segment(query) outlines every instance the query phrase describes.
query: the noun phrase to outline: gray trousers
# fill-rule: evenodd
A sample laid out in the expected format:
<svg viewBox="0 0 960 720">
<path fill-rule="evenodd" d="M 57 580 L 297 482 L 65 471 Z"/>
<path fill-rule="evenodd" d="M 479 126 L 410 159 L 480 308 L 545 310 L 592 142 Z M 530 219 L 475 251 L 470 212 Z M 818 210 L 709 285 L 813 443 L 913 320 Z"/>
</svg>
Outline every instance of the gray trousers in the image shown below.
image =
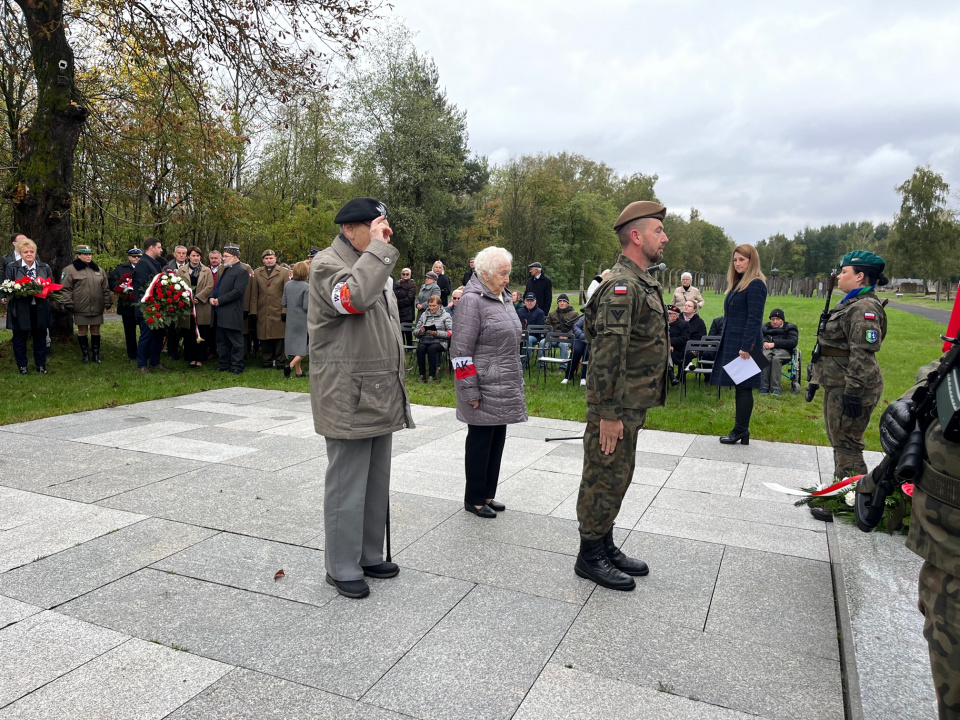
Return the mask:
<svg viewBox="0 0 960 720">
<path fill-rule="evenodd" d="M 763 383 L 762 387 L 767 389 L 772 392 L 774 389 L 781 390 L 781 376 L 782 364 L 792 359 L 792 351 L 774 348 L 775 349 L 763 349 L 763 355 L 771 364 L 762 370 L 763 378 Z"/>
<path fill-rule="evenodd" d="M 392 433 L 377 437 L 358 440 L 326 439 L 328 464 L 325 479 L 324 508 L 325 532 L 325 563 L 327 573 L 336 580 L 343 582 L 363 579 L 362 567 L 383 563 L 385 528 L 389 499 L 389 485 L 392 456 Z"/>
</svg>

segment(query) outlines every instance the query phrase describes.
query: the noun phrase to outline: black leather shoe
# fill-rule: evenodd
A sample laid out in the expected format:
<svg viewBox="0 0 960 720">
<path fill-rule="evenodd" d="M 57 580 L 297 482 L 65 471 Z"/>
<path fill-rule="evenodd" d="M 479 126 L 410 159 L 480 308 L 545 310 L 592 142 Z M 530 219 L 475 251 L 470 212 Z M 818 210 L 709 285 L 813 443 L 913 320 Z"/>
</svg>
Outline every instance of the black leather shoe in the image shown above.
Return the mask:
<svg viewBox="0 0 960 720">
<path fill-rule="evenodd" d="M 645 576 L 649 573 L 649 569 L 646 563 L 642 560 L 631 558 L 624 554 L 615 544 L 613 538 L 613 534 L 612 529 L 603 539 L 605 552 L 613 566 L 625 574 L 636 577 Z"/>
<path fill-rule="evenodd" d="M 749 445 L 749 441 L 750 437 L 749 430 L 738 432 L 734 430 L 727 435 L 719 438 L 720 443 L 725 444 L 735 444 L 740 441 L 744 445 Z"/>
<path fill-rule="evenodd" d="M 282 368 L 285 378 L 289 378 L 291 375 L 292 370 L 290 365 L 287 365 Z"/>
<path fill-rule="evenodd" d="M 384 579 L 396 577 L 399 573 L 400 569 L 398 565 L 392 562 L 384 561 L 378 564 L 370 566 L 360 566 L 366 576 L 380 579 Z"/>
<path fill-rule="evenodd" d="M 581 538 L 581 547 L 575 563 L 575 573 L 580 577 L 591 580 L 604 587 L 615 590 L 628 591 L 635 589 L 636 585 L 634 579 L 614 566 L 604 550 L 604 540 L 586 540 Z"/>
<path fill-rule="evenodd" d="M 21 375 L 28 375 L 29 371 L 27 367 L 18 367 L 19 371 Z"/>
<path fill-rule="evenodd" d="M 369 587 L 365 580 L 362 579 L 353 581 L 337 581 L 328 574 L 326 574 L 326 582 L 336 588 L 338 593 L 343 596 L 354 599 L 366 598 L 369 594 Z"/>
<path fill-rule="evenodd" d="M 489 519 L 497 517 L 496 513 L 490 506 L 485 504 L 478 509 L 473 505 L 469 503 L 465 503 L 464 506 L 465 510 L 482 518 Z"/>
<path fill-rule="evenodd" d="M 505 511 L 506 507 L 505 504 L 495 500 L 491 500 L 486 503 L 490 508 L 497 512 Z"/>
<path fill-rule="evenodd" d="M 833 514 L 828 509 L 820 507 L 811 507 L 810 510 L 811 515 L 816 519 L 825 522 L 833 522 Z"/>
</svg>

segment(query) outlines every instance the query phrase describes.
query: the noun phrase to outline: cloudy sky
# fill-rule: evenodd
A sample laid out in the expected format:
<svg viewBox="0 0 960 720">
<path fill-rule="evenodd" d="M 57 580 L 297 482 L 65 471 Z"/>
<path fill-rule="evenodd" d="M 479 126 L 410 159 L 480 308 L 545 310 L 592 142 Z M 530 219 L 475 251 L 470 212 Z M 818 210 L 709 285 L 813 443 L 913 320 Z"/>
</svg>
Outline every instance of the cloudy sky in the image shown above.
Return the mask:
<svg viewBox="0 0 960 720">
<path fill-rule="evenodd" d="M 851 220 L 890 221 L 900 205 L 893 187 L 907 179 L 918 164 L 929 164 L 960 191 L 960 1 L 926 0 L 913 4 L 886 0 L 810 1 L 796 8 L 773 2 L 714 2 L 687 0 L 506 1 L 394 0 L 394 11 L 417 34 L 415 45 L 435 58 L 450 98 L 468 114 L 471 148 L 497 162 L 527 153 L 571 151 L 605 162 L 623 173 L 657 173 L 659 198 L 672 210 L 699 209 L 707 220 L 723 226 L 737 242 L 754 242 L 778 231 L 791 235 L 804 226 Z"/>
</svg>

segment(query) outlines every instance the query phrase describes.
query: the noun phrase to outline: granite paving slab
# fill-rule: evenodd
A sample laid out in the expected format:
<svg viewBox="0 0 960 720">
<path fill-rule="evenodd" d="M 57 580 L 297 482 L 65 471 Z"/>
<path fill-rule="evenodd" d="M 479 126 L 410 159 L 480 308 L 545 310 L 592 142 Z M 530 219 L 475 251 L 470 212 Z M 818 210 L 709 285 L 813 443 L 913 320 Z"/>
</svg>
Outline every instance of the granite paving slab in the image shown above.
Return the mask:
<svg viewBox="0 0 960 720">
<path fill-rule="evenodd" d="M 618 607 L 598 602 L 585 605 L 551 660 L 576 669 L 616 680 L 623 680 L 654 690 L 661 684 L 682 696 L 695 697 L 704 702 L 767 718 L 835 720 L 844 716 L 842 691 L 838 662 L 800 655 L 787 648 L 773 649 L 745 641 L 710 636 L 696 630 L 660 623 L 642 615 L 624 616 Z"/>
<path fill-rule="evenodd" d="M 637 530 L 759 550 L 816 560 L 829 561 L 825 532 L 773 525 L 759 525 L 749 521 L 676 511 L 663 511 L 651 506 L 634 528 Z"/>
<path fill-rule="evenodd" d="M 0 629 L 17 622 L 25 618 L 35 614 L 41 612 L 42 608 L 7 597 L 0 595 Z"/>
<path fill-rule="evenodd" d="M 332 587 L 325 583 L 324 556 L 323 551 L 228 533 L 220 533 L 155 563 L 153 569 L 170 572 L 227 586 L 319 606 L 326 604 L 338 596 Z M 275 576 L 280 569 L 284 571 L 282 578 L 276 581 Z"/>
<path fill-rule="evenodd" d="M 12 518 L 17 525 L 0 533 L 0 573 L 25 564 L 112 531 L 143 520 L 146 516 L 93 506 L 8 488 L 0 488 L 0 516 L 5 517 L 5 524 L 9 525 Z"/>
<path fill-rule="evenodd" d="M 758 524 L 776 525 L 806 529 L 816 532 L 825 532 L 825 524 L 814 519 L 805 508 L 797 508 L 791 504 L 724 495 L 673 489 L 665 486 L 657 495 L 651 506 L 660 511 L 675 511 L 751 521 Z"/>
<path fill-rule="evenodd" d="M 227 673 L 231 668 L 227 665 L 137 639 L 131 640 L 96 658 L 74 671 L 55 680 L 15 703 L 0 711 L 0 718 L 16 718 L 20 720 L 45 720 L 52 717 L 87 718 L 135 718 L 147 720 L 159 720 Z"/>
<path fill-rule="evenodd" d="M 67 499 L 90 503 L 190 471 L 204 467 L 205 462 L 140 453 L 127 458 L 114 467 L 42 489 L 44 493 Z"/>
<path fill-rule="evenodd" d="M 184 401 L 193 402 L 207 402 L 226 403 L 240 405 L 247 405 L 283 399 L 289 395 L 283 391 L 241 387 L 233 387 L 206 391 L 181 398 L 176 398 L 179 402 L 178 407 L 183 406 Z"/>
<path fill-rule="evenodd" d="M 670 432 L 647 429 L 642 429 L 638 436 L 636 451 L 657 454 L 663 454 L 679 456 L 684 455 L 697 437 L 693 434 Z"/>
<path fill-rule="evenodd" d="M 414 716 L 457 719 L 467 717 L 510 718 L 576 615 L 578 606 L 501 589 L 479 586 L 472 591 L 364 696 L 365 701 Z M 490 642 L 489 633 L 495 628 L 496 642 Z"/>
<path fill-rule="evenodd" d="M 546 666 L 514 716 L 514 720 L 555 720 L 562 717 L 577 718 L 593 717 L 608 720 L 747 720 L 756 716 L 709 704 L 698 699 L 685 697 L 565 667 L 553 662 Z"/>
<path fill-rule="evenodd" d="M 787 467 L 775 468 L 759 465 L 749 465 L 740 497 L 762 500 L 792 506 L 798 498 L 787 494 L 772 490 L 763 485 L 764 482 L 776 483 L 785 486 L 799 489 L 815 487 L 821 482 L 819 473 L 811 470 L 798 470 Z"/>
<path fill-rule="evenodd" d="M 721 494 L 740 497 L 747 466 L 741 463 L 683 457 L 665 484 L 665 487 L 680 490 L 687 490 L 705 493 Z"/>
<path fill-rule="evenodd" d="M 117 414 L 112 417 L 93 419 L 79 419 L 75 422 L 49 428 L 42 433 L 42 437 L 48 438 L 71 439 L 102 433 L 127 430 L 151 424 L 153 421 L 148 417 L 140 415 Z"/>
<path fill-rule="evenodd" d="M 87 444 L 119 448 L 129 446 L 138 446 L 145 443 L 145 438 L 150 438 L 153 444 L 165 443 L 159 438 L 180 433 L 189 433 L 205 426 L 199 424 L 174 421 L 161 421 L 110 432 L 102 432 L 82 437 L 75 438 L 76 442 Z"/>
<path fill-rule="evenodd" d="M 596 585 L 580 578 L 574 574 L 571 556 L 521 546 L 478 539 L 467 540 L 454 528 L 449 529 L 443 524 L 394 556 L 394 560 L 402 566 L 440 575 L 501 588 L 514 590 L 571 603 L 583 604 Z M 476 522 L 495 523 L 499 520 L 486 520 L 473 516 Z"/>
<path fill-rule="evenodd" d="M 716 437 L 698 436 L 685 453 L 686 457 L 696 457 L 706 459 L 745 463 L 775 467 L 787 467 L 802 470 L 817 471 L 819 468 L 817 446 L 771 442 L 751 439 L 749 446 L 720 444 Z"/>
<path fill-rule="evenodd" d="M 637 579 L 637 588 L 633 592 L 625 593 L 600 589 L 592 595 L 586 604 L 599 604 L 620 609 L 626 615 L 649 618 L 655 621 L 702 631 L 707 620 L 724 550 L 723 546 L 691 540 L 633 531 L 621 545 L 622 551 L 629 556 L 644 560 L 650 568 L 650 574 Z"/>
<path fill-rule="evenodd" d="M 261 432 L 265 430 L 274 430 L 278 428 L 300 422 L 312 422 L 312 416 L 305 413 L 277 411 L 277 414 L 267 417 L 245 417 L 223 423 L 217 427 L 244 432 Z"/>
<path fill-rule="evenodd" d="M 123 634 L 53 612 L 47 611 L 32 615 L 0 631 L 0 695 L 0 709 L 128 640 Z M 18 716 L 8 713 L 8 717 Z"/>
<path fill-rule="evenodd" d="M 371 596 L 359 603 L 338 596 L 322 608 L 149 569 L 140 571 L 60 607 L 62 612 L 143 638 L 187 648 L 191 653 L 262 672 L 358 699 L 469 591 L 471 584 L 405 569 L 398 578 L 388 581 L 371 581 Z"/>
<path fill-rule="evenodd" d="M 143 452 L 193 460 L 201 460 L 207 462 L 234 463 L 256 452 L 256 448 L 243 445 L 234 445 L 216 442 L 208 442 L 196 439 L 190 438 L 185 442 L 178 440 L 183 436 L 172 436 L 172 439 L 166 442 L 137 447 Z"/>
<path fill-rule="evenodd" d="M 214 535 L 215 531 L 154 518 L 149 518 L 15 569 L 0 575 L 0 594 L 47 608 L 53 607 L 129 574 Z"/>
<path fill-rule="evenodd" d="M 290 423 L 284 423 L 275 427 L 263 429 L 259 432 L 266 435 L 274 435 L 292 438 L 299 438 L 304 439 L 316 436 L 315 424 L 312 418 L 305 420 L 300 420 Z"/>
<path fill-rule="evenodd" d="M 168 720 L 359 720 L 365 719 L 400 720 L 408 717 L 307 686 L 242 668 L 236 668 L 168 716 Z"/>
<path fill-rule="evenodd" d="M 8 454 L 0 453 L 0 464 L 3 468 L 0 478 L 0 486 L 19 488 L 25 490 L 40 490 L 65 481 L 82 477 L 114 467 L 126 457 L 124 452 L 115 449 L 83 445 L 72 441 L 54 440 L 36 443 L 36 447 L 49 447 L 49 452 L 36 456 L 24 454 L 14 451 Z M 29 436 L 9 434 L 11 437 L 24 438 Z M 32 441 L 27 440 L 27 444 L 34 445 Z"/>
<path fill-rule="evenodd" d="M 500 482 L 497 492 L 497 499 L 513 509 L 534 514 L 548 515 L 554 511 L 568 498 L 578 492 L 581 479 L 580 473 L 575 475 L 526 469 Z"/>
<path fill-rule="evenodd" d="M 5 425 L 0 428 L 0 450 L 11 447 L 17 442 L 22 442 L 22 439 L 18 441 L 13 438 L 7 437 L 6 433 L 36 435 L 48 437 L 50 432 L 54 429 L 81 422 L 84 412 L 57 416 L 30 421 Z"/>
<path fill-rule="evenodd" d="M 733 547 L 726 547 L 706 624 L 706 632 L 733 638 L 741 637 L 751 642 L 773 648 L 788 647 L 795 653 L 836 661 L 840 659 L 836 628 L 832 620 L 835 615 L 832 577 L 829 563 L 796 558 Z"/>
</svg>

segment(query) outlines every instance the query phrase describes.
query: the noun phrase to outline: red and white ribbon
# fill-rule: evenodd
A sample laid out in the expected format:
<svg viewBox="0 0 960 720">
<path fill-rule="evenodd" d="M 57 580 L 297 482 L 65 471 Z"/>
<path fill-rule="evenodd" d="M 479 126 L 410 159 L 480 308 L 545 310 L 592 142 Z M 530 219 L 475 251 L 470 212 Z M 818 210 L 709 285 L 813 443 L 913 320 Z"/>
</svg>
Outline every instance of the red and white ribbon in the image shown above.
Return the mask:
<svg viewBox="0 0 960 720">
<path fill-rule="evenodd" d="M 788 487 L 775 483 L 762 482 L 763 485 L 772 490 L 786 494 L 803 497 L 823 497 L 837 495 L 845 491 L 851 486 L 855 485 L 858 480 L 864 476 L 858 475 L 852 477 L 848 477 L 834 484 L 822 489 L 811 493 L 803 490 Z"/>
</svg>

